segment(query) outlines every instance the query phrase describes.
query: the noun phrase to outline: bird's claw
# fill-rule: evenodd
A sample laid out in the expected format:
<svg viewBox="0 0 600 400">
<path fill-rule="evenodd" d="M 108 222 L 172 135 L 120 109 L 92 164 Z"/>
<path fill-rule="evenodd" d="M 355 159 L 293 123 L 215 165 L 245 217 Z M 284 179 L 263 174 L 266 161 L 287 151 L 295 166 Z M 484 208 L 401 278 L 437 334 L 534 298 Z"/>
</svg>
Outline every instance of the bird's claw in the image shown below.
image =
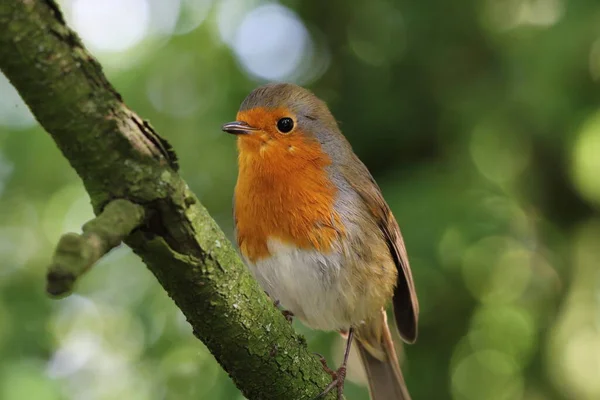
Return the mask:
<svg viewBox="0 0 600 400">
<path fill-rule="evenodd" d="M 291 322 L 292 324 L 294 315 L 293 312 L 286 310 L 281 310 L 282 315 L 283 315 L 290 324 Z M 281 305 L 279 300 L 272 301 L 274 306 L 279 309 L 280 305 Z"/>
<path fill-rule="evenodd" d="M 337 400 L 343 400 L 343 389 L 347 370 L 345 365 L 341 366 L 338 370 L 333 370 L 328 366 L 325 358 L 319 353 L 315 353 L 319 358 L 324 370 L 332 377 L 332 380 L 326 387 L 318 396 L 313 399 L 314 400 L 322 399 L 324 397 L 335 388 L 337 389 Z"/>
<path fill-rule="evenodd" d="M 314 353 L 319 359 L 320 363 L 322 364 L 323 368 L 332 378 L 332 379 L 336 379 L 337 377 L 337 372 L 331 369 L 328 365 L 326 360 L 324 356 L 318 353 Z"/>
<path fill-rule="evenodd" d="M 281 311 L 283 315 L 289 323 L 292 323 L 293 321 L 294 314 L 290 311 L 286 310 L 283 310 Z"/>
</svg>

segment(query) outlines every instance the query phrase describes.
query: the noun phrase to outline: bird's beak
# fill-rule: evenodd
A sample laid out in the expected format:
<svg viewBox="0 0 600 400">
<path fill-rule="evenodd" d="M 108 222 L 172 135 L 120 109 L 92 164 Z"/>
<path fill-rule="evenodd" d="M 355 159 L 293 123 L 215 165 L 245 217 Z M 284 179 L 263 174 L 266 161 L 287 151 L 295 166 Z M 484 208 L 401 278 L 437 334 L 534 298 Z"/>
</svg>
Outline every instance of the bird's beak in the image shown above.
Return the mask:
<svg viewBox="0 0 600 400">
<path fill-rule="evenodd" d="M 225 124 L 222 126 L 222 130 L 227 133 L 239 135 L 249 134 L 253 131 L 259 130 L 251 126 L 245 122 L 239 121 L 234 121 Z"/>
</svg>

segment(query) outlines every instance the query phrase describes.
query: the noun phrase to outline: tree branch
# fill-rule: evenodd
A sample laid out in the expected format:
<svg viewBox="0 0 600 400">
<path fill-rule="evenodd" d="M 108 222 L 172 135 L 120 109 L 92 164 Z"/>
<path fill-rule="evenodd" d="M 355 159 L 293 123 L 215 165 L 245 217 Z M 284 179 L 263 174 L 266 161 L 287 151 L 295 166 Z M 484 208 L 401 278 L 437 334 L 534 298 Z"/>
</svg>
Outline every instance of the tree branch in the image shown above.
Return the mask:
<svg viewBox="0 0 600 400">
<path fill-rule="evenodd" d="M 83 234 L 68 233 L 62 236 L 55 251 L 52 262 L 49 268 L 47 278 L 47 292 L 53 296 L 61 297 L 70 293 L 76 280 L 104 255 L 117 246 L 135 229 L 141 226 L 144 221 L 145 211 L 143 207 L 122 199 L 117 199 L 106 206 L 100 215 L 87 223 L 82 228 Z"/>
<path fill-rule="evenodd" d="M 219 228 L 176 172 L 177 162 L 167 142 L 160 138 L 153 129 L 126 106 L 119 95 L 106 79 L 98 62 L 86 51 L 77 35 L 68 28 L 54 0 L 0 0 L 0 68 L 19 92 L 39 122 L 51 136 L 82 179 L 98 218 L 84 235 L 77 238 L 79 250 L 96 246 L 91 255 L 79 255 L 56 270 L 71 271 L 74 277 L 84 271 L 103 253 L 138 226 L 124 241 L 139 255 L 187 318 L 198 338 L 202 340 L 245 395 L 251 399 L 309 399 L 317 395 L 330 380 L 317 358 L 310 354 L 302 337 L 297 335 L 252 278 Z M 114 215 L 115 199 L 124 199 L 137 214 L 114 230 L 99 234 L 101 244 L 91 243 L 106 219 Z M 74 237 L 70 236 L 58 245 L 64 249 Z M 59 253 L 53 261 L 63 264 Z"/>
</svg>

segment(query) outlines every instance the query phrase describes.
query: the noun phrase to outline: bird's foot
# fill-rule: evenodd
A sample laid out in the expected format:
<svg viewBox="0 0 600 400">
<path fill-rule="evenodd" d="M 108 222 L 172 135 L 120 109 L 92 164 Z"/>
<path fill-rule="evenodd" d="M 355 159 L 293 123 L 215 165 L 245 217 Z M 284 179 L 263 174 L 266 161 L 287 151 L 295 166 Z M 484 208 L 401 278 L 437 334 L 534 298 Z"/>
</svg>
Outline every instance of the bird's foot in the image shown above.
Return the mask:
<svg viewBox="0 0 600 400">
<path fill-rule="evenodd" d="M 281 310 L 282 315 L 283 315 L 290 324 L 291 322 L 292 324 L 294 315 L 293 312 L 286 310 Z M 275 300 L 273 303 L 274 306 L 279 309 L 280 307 L 280 302 L 279 300 Z"/>
<path fill-rule="evenodd" d="M 315 353 L 319 358 L 324 370 L 332 377 L 332 382 L 327 385 L 327 386 L 314 400 L 320 399 L 324 397 L 335 388 L 337 389 L 337 400 L 343 400 L 343 390 L 346 374 L 346 365 L 344 364 L 337 370 L 333 370 L 327 365 L 327 361 L 321 354 Z"/>
<path fill-rule="evenodd" d="M 293 321 L 294 314 L 290 311 L 286 310 L 283 310 L 281 311 L 283 315 L 289 323 L 292 323 Z"/>
<path fill-rule="evenodd" d="M 336 371 L 332 370 L 328 365 L 326 360 L 324 356 L 319 353 L 314 353 L 319 359 L 320 363 L 322 364 L 323 368 L 328 374 L 332 376 L 333 379 L 337 378 L 336 377 Z"/>
<path fill-rule="evenodd" d="M 348 333 L 346 347 L 342 364 L 336 371 L 330 370 L 324 357 L 317 354 L 324 369 L 332 377 L 332 381 L 315 399 L 319 399 L 325 396 L 335 388 L 337 389 L 337 400 L 343 400 L 343 389 L 346 376 L 347 366 L 351 345 L 354 334 L 354 328 L 349 328 Z"/>
</svg>

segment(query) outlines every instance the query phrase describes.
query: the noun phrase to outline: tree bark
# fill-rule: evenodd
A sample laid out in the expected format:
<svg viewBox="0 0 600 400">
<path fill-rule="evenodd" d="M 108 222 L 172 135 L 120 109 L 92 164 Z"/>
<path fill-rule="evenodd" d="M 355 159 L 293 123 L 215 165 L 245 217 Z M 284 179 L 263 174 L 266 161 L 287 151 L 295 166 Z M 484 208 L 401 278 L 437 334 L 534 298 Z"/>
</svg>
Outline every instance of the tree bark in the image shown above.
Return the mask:
<svg viewBox="0 0 600 400">
<path fill-rule="evenodd" d="M 67 27 L 59 8 L 53 0 L 0 0 L 0 68 L 19 92 L 41 125 L 52 137 L 61 151 L 82 179 L 98 218 L 89 224 L 91 230 L 80 237 L 68 236 L 64 242 L 78 245 L 56 249 L 55 261 L 54 265 L 65 265 L 72 255 L 80 264 L 79 269 L 64 269 L 73 280 L 122 238 L 141 258 L 185 315 L 195 334 L 204 343 L 248 399 L 312 399 L 332 380 L 323 370 L 318 358 L 310 353 L 303 338 L 295 333 L 290 325 L 255 282 L 220 229 L 177 173 L 177 160 L 168 143 L 157 134 L 148 123 L 131 111 L 105 77 L 99 64 L 84 47 L 77 35 Z M 117 199 L 137 213 L 112 234 L 101 229 L 109 221 L 121 220 L 116 206 L 106 207 Z M 73 248 L 89 251 L 74 255 Z M 55 289 L 58 293 L 67 289 Z"/>
</svg>

